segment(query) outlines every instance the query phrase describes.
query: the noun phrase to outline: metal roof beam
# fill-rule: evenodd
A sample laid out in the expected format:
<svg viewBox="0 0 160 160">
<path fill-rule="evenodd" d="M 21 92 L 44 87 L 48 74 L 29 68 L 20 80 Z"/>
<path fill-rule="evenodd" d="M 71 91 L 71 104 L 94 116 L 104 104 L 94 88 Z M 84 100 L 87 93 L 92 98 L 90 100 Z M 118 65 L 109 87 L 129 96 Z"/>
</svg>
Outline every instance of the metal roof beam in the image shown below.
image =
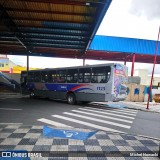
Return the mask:
<svg viewBox="0 0 160 160">
<path fill-rule="evenodd" d="M 37 37 L 41 38 L 45 37 L 49 38 L 48 37 L 55 39 L 53 38 L 60 39 L 65 39 L 66 40 L 71 39 L 84 40 L 88 40 L 89 37 L 83 36 L 69 35 L 57 34 L 53 34 L 39 33 L 24 33 L 22 34 L 26 37 L 25 38 L 28 36 Z M 13 37 L 15 35 L 13 34 L 8 33 L 10 32 L 5 32 L 5 35 L 4 33 L 0 33 L 0 35 L 9 36 L 9 35 Z"/>
<path fill-rule="evenodd" d="M 28 33 L 33 34 L 37 33 L 38 34 L 44 34 L 55 35 L 59 35 L 64 36 L 62 35 L 67 36 L 77 36 L 81 37 L 81 36 L 85 37 L 89 37 L 89 35 L 84 33 L 71 33 L 73 32 L 68 33 L 62 32 L 50 31 L 46 31 L 32 30 L 21 30 L 22 33 L 26 33 L 27 34 Z"/>
<path fill-rule="evenodd" d="M 26 9 L 12 8 L 7 7 L 6 9 L 7 11 L 20 12 L 25 12 L 29 13 L 27 12 L 34 13 L 38 13 L 53 14 L 58 14 L 67 15 L 82 16 L 86 16 L 92 18 L 93 15 L 94 17 L 94 13 L 79 13 L 73 12 L 75 13 L 71 12 L 57 11 L 51 11 L 45 10 L 41 10 L 35 9 L 37 10 Z"/>
<path fill-rule="evenodd" d="M 38 34 L 34 35 L 28 35 L 30 34 L 25 35 L 26 38 L 24 39 L 29 39 L 36 38 L 40 39 L 44 40 L 42 39 L 57 40 L 64 40 L 68 41 L 66 40 L 71 41 L 75 41 L 80 42 L 78 41 L 87 42 L 87 38 L 85 37 L 80 38 L 73 36 L 73 39 L 70 35 L 69 37 L 64 36 L 66 37 L 62 36 L 64 37 L 60 36 L 62 37 L 58 36 L 60 37 L 55 36 L 51 35 L 53 36 L 47 35 L 40 35 Z M 10 37 L 15 38 L 13 36 L 15 35 L 10 34 L 6 34 L 0 33 L 1 38 L 2 37 L 7 36 L 5 37 Z"/>
<path fill-rule="evenodd" d="M 51 48 L 50 47 L 58 48 L 62 48 L 75 49 L 83 49 L 86 47 L 84 46 L 77 45 L 71 44 L 66 44 L 58 43 L 56 44 L 52 43 L 48 43 L 34 42 L 35 43 L 32 42 L 33 45 L 37 47 L 42 47 L 40 46 L 44 47 L 43 46 Z M 0 46 L 21 46 L 20 43 L 10 42 L 0 42 Z M 30 47 L 30 45 L 27 45 L 27 47 Z"/>
<path fill-rule="evenodd" d="M 64 44 L 66 45 L 60 44 L 62 45 L 57 44 L 53 44 L 45 43 L 47 44 L 41 43 L 33 43 L 35 47 L 42 47 L 40 46 L 44 47 L 43 46 L 51 48 L 50 47 L 54 48 L 52 47 L 56 48 L 60 48 L 73 49 L 84 49 L 85 47 L 84 46 L 74 45 L 68 45 Z"/>
<path fill-rule="evenodd" d="M 62 29 L 68 31 L 72 30 L 75 31 L 80 31 L 84 30 L 87 31 L 85 32 L 90 31 L 90 27 L 89 26 L 87 30 L 87 28 L 83 29 L 82 27 L 82 29 L 78 28 L 76 28 L 73 26 L 69 28 L 65 26 L 61 27 L 63 26 L 57 27 L 59 26 L 40 26 L 26 25 L 27 24 L 24 25 L 22 24 L 18 26 L 21 28 L 34 28 L 32 27 L 36 28 L 47 29 Z"/>
<path fill-rule="evenodd" d="M 0 44 L 19 44 L 17 45 L 21 44 L 17 41 L 8 41 L 0 40 Z"/>
<path fill-rule="evenodd" d="M 35 38 L 27 38 L 25 39 L 26 43 L 28 41 L 34 42 L 47 43 L 47 42 L 52 43 L 50 42 L 57 44 L 55 43 L 60 44 L 74 44 L 81 45 L 82 43 L 82 45 L 86 43 L 87 42 L 81 41 L 76 41 L 66 40 L 68 41 L 64 40 L 59 40 L 49 39 Z M 18 43 L 14 37 L 0 37 L 0 41 L 4 41 L 9 42 L 7 41 L 17 42 Z"/>
<path fill-rule="evenodd" d="M 22 20 L 27 21 L 34 21 L 32 22 L 37 21 L 43 22 L 41 21 L 50 22 L 58 22 L 73 23 L 78 23 L 79 25 L 79 23 L 83 24 L 87 24 L 87 25 L 92 23 L 93 22 L 89 22 L 83 21 L 85 22 L 76 20 L 69 21 L 61 20 L 56 20 L 52 19 L 54 20 L 50 19 L 36 18 L 37 19 L 25 17 L 12 17 L 12 19 L 16 20 L 20 20 L 24 21 Z"/>
<path fill-rule="evenodd" d="M 5 9 L 1 4 L 0 6 L 0 22 L 6 26 L 13 34 L 16 38 L 19 43 L 21 43 L 21 44 L 25 49 L 29 49 L 25 46 L 27 46 L 27 43 L 24 42 L 24 37 L 22 33 L 18 30 L 18 28 L 12 20 L 7 13 Z"/>
<path fill-rule="evenodd" d="M 30 2 L 38 2 L 45 3 L 60 4 L 68 5 L 81 6 L 87 6 L 85 7 L 96 6 L 98 4 L 104 4 L 104 1 L 96 2 L 89 0 L 91 1 L 80 1 L 68 0 L 70 1 L 62 0 L 18 0 L 16 1 L 27 2 L 25 1 Z"/>
<path fill-rule="evenodd" d="M 5 47 L 9 47 L 7 48 L 10 49 L 9 46 L 12 47 L 11 49 L 14 47 L 22 47 L 22 45 L 14 44 L 3 44 L 5 43 L 2 44 L 1 42 L 0 46 L 1 48 Z M 23 46 L 23 48 L 24 48 L 24 47 Z"/>
</svg>

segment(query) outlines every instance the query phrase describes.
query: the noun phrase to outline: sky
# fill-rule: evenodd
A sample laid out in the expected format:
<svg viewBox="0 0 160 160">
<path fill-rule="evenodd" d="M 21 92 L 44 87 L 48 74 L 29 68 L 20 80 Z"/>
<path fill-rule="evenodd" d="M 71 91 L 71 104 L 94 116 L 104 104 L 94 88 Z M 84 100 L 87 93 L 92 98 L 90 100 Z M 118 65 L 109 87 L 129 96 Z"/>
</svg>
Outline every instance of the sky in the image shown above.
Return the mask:
<svg viewBox="0 0 160 160">
<path fill-rule="evenodd" d="M 160 24 L 160 10 L 159 8 L 160 4 L 160 0 L 112 0 L 112 2 L 99 28 L 96 34 L 99 35 L 113 36 L 122 37 L 136 38 L 153 40 L 157 40 L 158 35 L 158 31 Z M 72 66 L 79 66 L 83 65 L 83 60 L 73 59 L 54 58 L 38 57 L 30 57 L 30 67 L 45 68 L 63 67 Z M 22 56 L 8 56 L 11 60 L 15 62 L 16 64 L 24 66 L 26 65 L 26 57 Z M 152 70 L 153 64 L 135 63 L 135 69 L 148 69 L 150 75 Z M 86 60 L 85 63 L 87 64 L 91 64 L 108 63 L 108 61 L 104 61 Z M 160 76 L 160 65 L 156 65 L 155 70 L 155 74 L 159 74 Z M 129 73 L 130 73 L 131 67 L 131 63 L 128 62 L 127 65 L 129 69 Z"/>
</svg>

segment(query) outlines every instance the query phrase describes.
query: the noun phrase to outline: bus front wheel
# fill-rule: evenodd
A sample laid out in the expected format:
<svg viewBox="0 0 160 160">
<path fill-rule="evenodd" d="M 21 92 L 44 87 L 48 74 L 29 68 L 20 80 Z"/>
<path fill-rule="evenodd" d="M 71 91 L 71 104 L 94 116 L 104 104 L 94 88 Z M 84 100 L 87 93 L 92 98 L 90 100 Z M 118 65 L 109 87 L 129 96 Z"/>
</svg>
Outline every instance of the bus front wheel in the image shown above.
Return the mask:
<svg viewBox="0 0 160 160">
<path fill-rule="evenodd" d="M 67 95 L 67 102 L 72 105 L 76 104 L 76 96 L 72 93 L 71 93 Z"/>
</svg>

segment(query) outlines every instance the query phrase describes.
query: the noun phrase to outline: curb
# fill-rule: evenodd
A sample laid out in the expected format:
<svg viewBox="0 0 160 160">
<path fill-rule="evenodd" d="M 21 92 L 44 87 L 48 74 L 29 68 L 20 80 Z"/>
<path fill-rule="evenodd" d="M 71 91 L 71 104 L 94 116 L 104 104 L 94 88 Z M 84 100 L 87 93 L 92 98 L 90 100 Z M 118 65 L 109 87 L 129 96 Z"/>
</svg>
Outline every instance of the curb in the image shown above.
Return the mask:
<svg viewBox="0 0 160 160">
<path fill-rule="evenodd" d="M 160 113 L 159 111 L 155 111 L 149 110 L 145 109 L 147 110 L 144 109 L 131 107 L 129 106 L 126 107 L 128 108 L 122 107 L 121 108 L 122 108 L 127 109 L 138 110 L 147 112 Z M 106 106 L 104 107 L 115 108 L 120 108 L 119 107 L 115 107 L 107 106 L 107 104 L 91 103 L 90 105 L 93 105 L 102 107 Z M 127 104 L 122 104 L 125 105 L 129 105 Z"/>
<path fill-rule="evenodd" d="M 137 108 L 130 106 L 128 106 L 128 109 L 138 110 L 147 112 L 160 113 L 160 111 L 156 111 L 148 109 L 148 110 L 145 108 Z M 122 102 L 122 104 L 129 105 L 127 104 L 126 104 Z M 133 105 L 132 103 L 131 105 Z"/>
</svg>

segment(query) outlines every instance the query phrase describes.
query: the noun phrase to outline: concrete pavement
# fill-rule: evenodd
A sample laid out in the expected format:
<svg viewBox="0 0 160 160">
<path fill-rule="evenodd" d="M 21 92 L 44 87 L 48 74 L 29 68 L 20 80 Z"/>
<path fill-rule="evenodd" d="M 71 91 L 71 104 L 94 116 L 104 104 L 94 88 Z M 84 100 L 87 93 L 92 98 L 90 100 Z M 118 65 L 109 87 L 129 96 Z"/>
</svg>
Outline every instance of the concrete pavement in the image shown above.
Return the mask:
<svg viewBox="0 0 160 160">
<path fill-rule="evenodd" d="M 159 152 L 159 141 L 155 140 L 132 135 L 112 132 L 107 132 L 99 130 L 97 133 L 85 141 L 81 140 L 77 140 L 69 138 L 62 138 L 54 137 L 50 138 L 44 137 L 42 133 L 44 127 L 40 125 L 33 125 L 13 124 L 9 124 L 2 123 L 4 124 L 0 124 L 0 151 L 4 151 L 11 150 L 9 151 L 18 150 L 25 150 L 32 153 L 40 153 L 38 158 L 30 158 L 32 159 L 57 160 L 61 159 L 70 160 L 75 160 L 79 159 L 88 160 L 118 160 L 150 160 L 150 159 L 154 160 L 158 160 Z M 77 130 L 76 128 L 73 130 Z"/>
</svg>

